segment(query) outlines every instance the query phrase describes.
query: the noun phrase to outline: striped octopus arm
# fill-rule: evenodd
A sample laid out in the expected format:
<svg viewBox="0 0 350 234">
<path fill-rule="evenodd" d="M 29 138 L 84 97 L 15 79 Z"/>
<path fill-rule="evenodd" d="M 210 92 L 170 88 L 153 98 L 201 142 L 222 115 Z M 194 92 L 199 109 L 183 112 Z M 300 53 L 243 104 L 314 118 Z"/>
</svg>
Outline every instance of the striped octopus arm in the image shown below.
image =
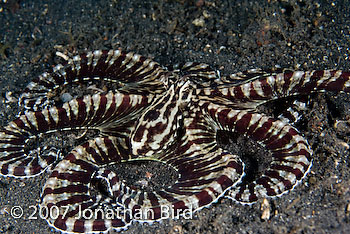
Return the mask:
<svg viewBox="0 0 350 234">
<path fill-rule="evenodd" d="M 23 177 L 33 176 L 43 172 L 46 168 L 57 160 L 57 150 L 52 147 L 43 149 L 39 148 L 34 150 L 30 149 L 30 142 L 34 142 L 47 135 L 59 130 L 90 129 L 103 130 L 106 122 L 114 120 L 131 114 L 147 105 L 151 98 L 139 95 L 127 95 L 119 93 L 109 93 L 105 95 L 88 95 L 78 99 L 74 99 L 64 104 L 61 108 L 53 107 L 34 112 L 29 111 L 19 117 L 0 130 L 0 172 L 2 175 Z"/>
<path fill-rule="evenodd" d="M 111 50 L 107 51 L 99 50 L 75 56 L 72 58 L 68 58 L 66 62 L 55 66 L 51 72 L 46 72 L 31 81 L 25 89 L 19 99 L 19 105 L 24 106 L 25 110 L 37 111 L 48 106 L 58 105 L 60 101 L 66 101 L 63 95 L 67 87 L 74 85 L 80 85 L 84 84 L 100 93 L 105 93 L 104 89 L 113 90 L 117 90 L 129 93 L 140 94 L 153 93 L 153 94 L 163 92 L 168 82 L 168 72 L 161 68 L 159 64 L 145 57 L 132 53 L 126 53 L 120 50 Z M 102 85 L 101 87 L 94 87 L 94 85 Z M 63 100 L 56 100 L 58 96 Z"/>
<path fill-rule="evenodd" d="M 308 172 L 312 164 L 312 151 L 306 140 L 300 135 L 296 129 L 282 121 L 274 119 L 263 114 L 246 111 L 241 111 L 217 105 L 211 103 L 203 102 L 202 107 L 217 125 L 217 128 L 224 131 L 234 132 L 252 139 L 258 142 L 271 152 L 272 158 L 270 165 L 266 168 L 262 174 L 252 181 L 247 180 L 243 178 L 242 182 L 229 192 L 229 197 L 240 203 L 251 203 L 256 201 L 262 197 L 268 197 L 279 196 L 292 189 L 297 185 Z"/>
</svg>

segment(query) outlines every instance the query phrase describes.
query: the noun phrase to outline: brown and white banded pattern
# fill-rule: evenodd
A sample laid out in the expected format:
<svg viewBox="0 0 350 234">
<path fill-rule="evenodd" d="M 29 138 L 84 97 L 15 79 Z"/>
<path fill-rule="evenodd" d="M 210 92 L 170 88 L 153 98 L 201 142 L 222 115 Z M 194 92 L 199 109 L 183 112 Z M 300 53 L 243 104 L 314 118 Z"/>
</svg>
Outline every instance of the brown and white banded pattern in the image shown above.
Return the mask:
<svg viewBox="0 0 350 234">
<path fill-rule="evenodd" d="M 151 60 L 139 55 L 118 50 L 104 51 L 98 50 L 69 58 L 65 64 L 55 66 L 51 72 L 45 72 L 29 84 L 19 99 L 19 103 L 23 108 L 18 117 L 0 130 L 0 172 L 3 176 L 26 177 L 38 175 L 53 165 L 52 172 L 43 189 L 40 206 L 57 208 L 47 221 L 53 227 L 66 233 L 97 233 L 125 229 L 134 222 L 151 222 L 162 219 L 162 206 L 169 206 L 176 213 L 188 209 L 196 211 L 209 206 L 225 195 L 240 203 L 252 203 L 261 198 L 279 196 L 294 188 L 308 172 L 312 164 L 312 150 L 300 133 L 286 121 L 257 112 L 257 107 L 269 101 L 294 96 L 306 95 L 321 91 L 350 92 L 350 73 L 337 70 L 313 71 L 308 72 L 284 70 L 268 72 L 256 69 L 221 77 L 219 72 L 212 70 L 208 65 L 199 63 L 187 63 L 179 69 L 169 70 Z M 161 162 L 172 167 L 178 174 L 177 180 L 167 187 L 149 191 L 136 188 L 120 180 L 120 172 L 106 168 L 112 164 L 120 164 L 137 160 L 151 160 Z M 270 152 L 271 164 L 253 181 L 246 180 L 245 166 L 240 157 L 218 146 L 217 137 L 219 131 L 237 133 L 258 142 Z M 59 131 L 71 132 L 75 130 L 95 130 L 99 135 L 76 147 L 66 155 L 61 155 L 60 150 L 46 145 L 37 147 L 33 142 Z M 281 118 L 293 120 L 300 118 L 291 107 L 286 109 Z M 84 90 L 67 99 L 61 97 L 67 92 L 73 92 L 74 88 Z M 111 211 L 120 210 L 119 216 L 105 217 Z M 83 211 L 95 213 L 90 217 L 78 215 Z M 304 108 L 298 99 L 292 105 Z M 145 215 L 136 217 L 136 213 L 141 211 Z"/>
</svg>

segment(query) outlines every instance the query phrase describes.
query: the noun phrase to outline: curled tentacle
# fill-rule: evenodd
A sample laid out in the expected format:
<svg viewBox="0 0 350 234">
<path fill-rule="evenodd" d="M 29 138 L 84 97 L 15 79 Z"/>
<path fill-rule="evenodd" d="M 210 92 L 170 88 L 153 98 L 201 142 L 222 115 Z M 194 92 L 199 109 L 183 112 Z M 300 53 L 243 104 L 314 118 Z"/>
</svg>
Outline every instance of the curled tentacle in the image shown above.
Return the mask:
<svg viewBox="0 0 350 234">
<path fill-rule="evenodd" d="M 167 157 L 167 162 L 178 168 L 179 178 L 173 186 L 156 191 L 149 192 L 132 189 L 119 180 L 117 173 L 103 168 L 103 166 L 111 162 L 117 163 L 128 159 L 128 157 L 119 155 L 117 151 L 117 142 L 115 138 L 98 138 L 76 148 L 57 165 L 45 185 L 42 196 L 41 206 L 50 208 L 57 207 L 55 215 L 56 219 L 48 218 L 48 222 L 53 226 L 65 232 L 92 232 L 107 231 L 112 228 L 119 230 L 127 227 L 131 221 L 148 222 L 166 218 L 172 213 L 183 215 L 186 210 L 191 213 L 204 207 L 216 201 L 229 188 L 239 180 L 242 170 L 242 166 L 237 158 L 220 150 L 200 152 L 199 145 L 195 145 L 193 141 L 181 147 L 171 158 Z M 103 180 L 105 184 L 104 193 L 94 194 L 90 192 L 92 183 L 97 179 Z M 197 164 L 192 165 L 193 161 L 186 162 L 180 158 L 180 153 L 192 155 L 192 159 L 197 158 Z M 81 217 L 81 214 L 94 213 L 89 218 Z M 112 219 L 106 217 L 109 211 L 114 214 Z"/>
<path fill-rule="evenodd" d="M 65 232 L 84 233 L 97 233 L 107 231 L 112 228 L 118 230 L 123 230 L 132 222 L 130 213 L 125 212 L 125 207 L 115 200 L 123 186 L 116 174 L 102 167 L 108 163 L 119 163 L 123 158 L 118 152 L 117 140 L 112 137 L 109 138 L 97 138 L 73 149 L 55 168 L 43 188 L 41 207 L 47 207 L 51 213 L 46 215 L 48 223 L 58 229 Z M 93 190 L 92 185 L 97 181 L 103 181 L 103 194 L 97 186 L 97 191 Z"/>
<path fill-rule="evenodd" d="M 139 55 L 132 53 L 126 53 L 120 50 L 115 50 L 105 51 L 98 50 L 88 53 L 75 56 L 71 58 L 63 65 L 60 64 L 54 67 L 52 72 L 48 73 L 44 73 L 30 83 L 28 85 L 19 99 L 19 105 L 23 105 L 26 110 L 36 111 L 51 105 L 56 104 L 51 97 L 59 95 L 65 87 L 77 84 L 105 84 L 111 91 L 116 90 L 126 93 L 141 94 L 154 94 L 163 92 L 168 83 L 168 72 L 162 69 L 158 63 Z"/>
<path fill-rule="evenodd" d="M 312 163 L 312 151 L 304 138 L 291 126 L 279 120 L 276 120 L 265 115 L 246 111 L 233 110 L 228 108 L 222 107 L 207 103 L 203 103 L 203 107 L 208 114 L 214 121 L 221 130 L 233 132 L 246 136 L 254 140 L 259 142 L 272 153 L 272 161 L 261 176 L 254 181 L 246 183 L 244 181 L 235 188 L 229 193 L 229 197 L 243 203 L 249 203 L 257 201 L 260 197 L 275 196 L 281 195 L 294 187 L 308 172 Z"/>
<path fill-rule="evenodd" d="M 50 165 L 55 162 L 57 155 L 55 149 L 47 149 L 42 155 L 39 150 L 31 150 L 27 149 L 27 145 L 30 140 L 37 139 L 43 136 L 43 134 L 49 134 L 58 130 L 89 129 L 94 129 L 101 130 L 102 133 L 111 131 L 111 129 L 116 129 L 119 125 L 127 134 L 129 124 L 137 117 L 137 113 L 149 104 L 151 97 L 147 97 L 139 95 L 127 95 L 119 93 L 109 93 L 105 95 L 88 95 L 78 99 L 74 99 L 66 103 L 60 108 L 53 107 L 35 112 L 27 112 L 9 124 L 0 131 L 0 171 L 2 175 L 17 176 L 23 177 L 36 175 L 42 172 Z M 113 127 L 105 123 L 113 122 Z M 121 137 L 126 138 L 122 134 Z"/>
</svg>

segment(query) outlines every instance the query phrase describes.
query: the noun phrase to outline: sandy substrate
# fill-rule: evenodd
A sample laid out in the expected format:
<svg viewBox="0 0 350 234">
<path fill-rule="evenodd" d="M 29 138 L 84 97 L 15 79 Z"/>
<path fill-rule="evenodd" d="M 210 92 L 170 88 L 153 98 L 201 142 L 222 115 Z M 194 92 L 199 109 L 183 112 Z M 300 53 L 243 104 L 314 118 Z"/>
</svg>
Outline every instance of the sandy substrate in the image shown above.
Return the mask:
<svg viewBox="0 0 350 234">
<path fill-rule="evenodd" d="M 21 1 L 17 8 L 15 3 L 0 13 L 0 101 L 0 124 L 4 125 L 15 118 L 18 108 L 11 98 L 17 98 L 28 82 L 63 59 L 55 53 L 71 54 L 98 49 L 113 49 L 120 48 L 150 57 L 166 67 L 189 61 L 208 63 L 226 75 L 251 68 L 267 68 L 279 67 L 304 70 L 321 69 L 337 69 L 350 70 L 349 58 L 350 54 L 350 5 L 344 1 L 224 1 L 133 1 L 96 1 L 92 0 L 78 1 Z M 350 233 L 350 203 L 349 136 L 350 130 L 347 124 L 334 126 L 335 121 L 350 119 L 350 96 L 329 93 L 313 95 L 299 128 L 314 150 L 314 164 L 310 173 L 303 182 L 291 192 L 279 198 L 268 200 L 268 208 L 261 211 L 261 201 L 251 206 L 244 206 L 222 198 L 218 203 L 197 213 L 189 220 L 167 220 L 152 225 L 144 224 L 134 224 L 124 233 L 346 233 Z M 26 180 L 0 177 L 0 233 L 49 233 L 53 231 L 34 211 L 40 199 L 40 191 L 49 173 L 40 176 Z M 14 219 L 8 212 L 15 206 L 21 206 L 25 212 L 22 218 Z M 247 142 L 231 144 L 238 149 L 244 149 Z M 165 175 L 154 170 L 150 172 L 159 180 Z M 141 175 L 151 169 L 142 165 L 138 171 Z M 267 209 L 271 212 L 267 219 L 262 219 L 262 214 Z M 30 219 L 32 213 L 38 219 Z M 126 174 L 125 178 L 134 177 Z"/>
</svg>

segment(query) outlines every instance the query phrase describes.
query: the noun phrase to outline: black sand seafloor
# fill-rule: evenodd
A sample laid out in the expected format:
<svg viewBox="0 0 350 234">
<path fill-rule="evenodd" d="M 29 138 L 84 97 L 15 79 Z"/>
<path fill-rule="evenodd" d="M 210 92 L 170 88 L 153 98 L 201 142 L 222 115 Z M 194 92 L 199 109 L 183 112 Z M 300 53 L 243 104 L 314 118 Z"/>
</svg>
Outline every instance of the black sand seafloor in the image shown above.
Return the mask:
<svg viewBox="0 0 350 234">
<path fill-rule="evenodd" d="M 254 68 L 270 69 L 278 67 L 304 70 L 321 69 L 337 69 L 350 70 L 350 1 L 300 0 L 225 1 L 203 0 L 134 1 L 104 0 L 65 1 L 61 0 L 49 1 L 32 0 L 10 1 L 7 5 L 1 4 L 0 22 L 0 122 L 2 126 L 14 119 L 18 109 L 16 99 L 30 80 L 64 60 L 64 56 L 97 49 L 115 49 L 120 48 L 150 57 L 164 66 L 169 66 L 191 61 L 207 63 L 227 74 Z M 195 214 L 190 220 L 165 220 L 151 225 L 134 223 L 125 233 L 350 233 L 350 172 L 349 168 L 350 114 L 350 95 L 328 93 L 312 95 L 302 120 L 296 126 L 308 140 L 314 151 L 314 164 L 308 176 L 292 191 L 281 197 L 259 202 L 250 206 L 237 204 L 225 198 Z M 43 175 L 25 180 L 0 177 L 0 233 L 50 233 L 54 231 L 34 210 L 40 201 L 41 189 L 50 173 L 46 171 Z M 118 166 L 126 183 L 162 185 L 170 177 L 166 169 L 162 170 L 155 164 Z M 257 172 L 269 159 L 264 157 L 265 151 L 257 144 L 241 137 L 228 140 L 224 135 L 220 137 L 223 145 L 250 161 L 254 159 Z M 64 154 L 78 143 L 73 141 L 74 137 L 55 135 Z M 25 212 L 21 218 L 15 219 L 9 214 L 13 206 L 21 206 Z M 264 111 L 273 112 L 276 106 L 272 103 L 263 107 Z"/>
</svg>

